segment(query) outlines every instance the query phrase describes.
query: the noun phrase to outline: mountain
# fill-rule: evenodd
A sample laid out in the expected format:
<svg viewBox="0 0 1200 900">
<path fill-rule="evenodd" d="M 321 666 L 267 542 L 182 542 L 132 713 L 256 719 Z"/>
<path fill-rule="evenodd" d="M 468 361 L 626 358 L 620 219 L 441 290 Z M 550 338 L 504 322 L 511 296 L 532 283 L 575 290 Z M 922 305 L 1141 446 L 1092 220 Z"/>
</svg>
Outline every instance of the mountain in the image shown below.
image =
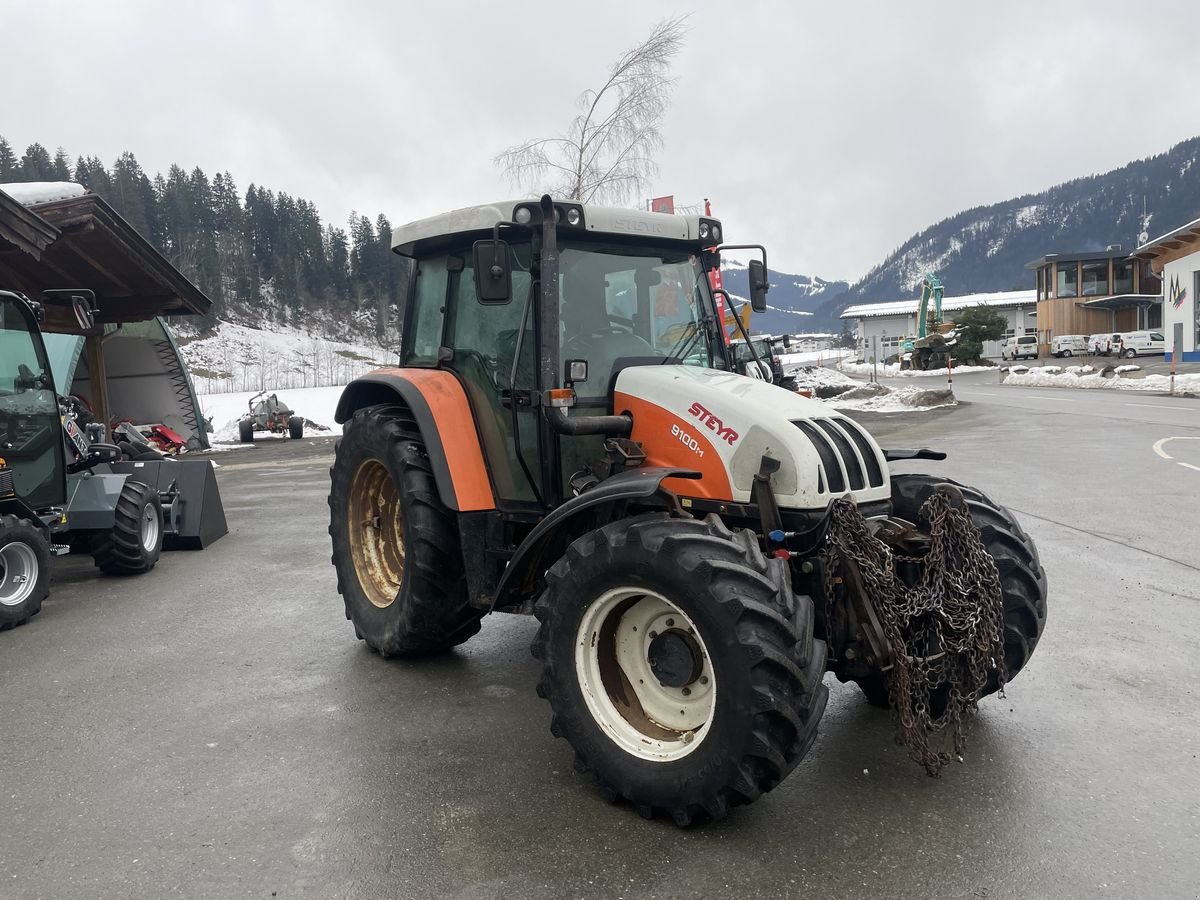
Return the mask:
<svg viewBox="0 0 1200 900">
<path fill-rule="evenodd" d="M 1132 251 L 1141 233 L 1160 234 L 1200 217 L 1200 140 L 1199 136 L 1183 142 L 1158 155 L 1133 162 L 1109 172 L 1075 179 L 1035 194 L 1028 194 L 992 205 L 970 209 L 942 221 L 913 236 L 842 295 L 829 298 L 814 316 L 814 324 L 832 325 L 846 305 L 863 302 L 880 302 L 916 296 L 916 286 L 927 271 L 939 274 L 949 295 L 1033 287 L 1033 273 L 1023 266 L 1046 253 L 1101 250 L 1114 243 Z"/>
<path fill-rule="evenodd" d="M 768 295 L 768 311 L 751 315 L 753 331 L 758 333 L 789 334 L 828 330 L 816 321 L 815 313 L 834 298 L 845 293 L 850 285 L 844 281 L 830 281 L 814 276 L 789 274 L 768 269 L 768 279 L 771 286 Z M 725 260 L 722 265 L 723 287 L 732 295 L 743 298 L 749 297 L 748 271 L 744 263 Z"/>
</svg>

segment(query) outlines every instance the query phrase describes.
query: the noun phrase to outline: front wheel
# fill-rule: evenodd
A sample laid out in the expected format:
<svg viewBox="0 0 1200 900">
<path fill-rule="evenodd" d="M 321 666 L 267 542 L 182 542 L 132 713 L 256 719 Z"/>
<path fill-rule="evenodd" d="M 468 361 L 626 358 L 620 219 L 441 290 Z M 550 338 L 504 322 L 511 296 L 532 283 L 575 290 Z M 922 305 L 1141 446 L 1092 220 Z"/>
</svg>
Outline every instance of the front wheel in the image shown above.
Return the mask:
<svg viewBox="0 0 1200 900">
<path fill-rule="evenodd" d="M 238 422 L 239 436 L 240 443 L 252 443 L 254 439 L 253 428 L 253 422 L 245 419 Z"/>
<path fill-rule="evenodd" d="M 577 771 L 593 771 L 609 799 L 627 798 L 645 818 L 664 812 L 682 826 L 699 817 L 722 817 L 729 807 L 751 802 L 786 778 L 811 746 L 828 695 L 823 683 L 825 644 L 813 638 L 813 606 L 809 597 L 794 595 L 785 563 L 765 557 L 751 531 L 730 532 L 715 516 L 702 521 L 649 514 L 609 524 L 576 540 L 546 574 L 547 587 L 534 608 L 541 625 L 532 649 L 544 668 L 537 692 L 552 705 L 552 734 L 566 738 L 575 751 Z"/>
<path fill-rule="evenodd" d="M 30 520 L 4 514 L 0 519 L 0 630 L 5 630 L 22 624 L 38 613 L 49 592 L 49 572 L 50 556 L 48 544 L 43 534 Z"/>
<path fill-rule="evenodd" d="M 1047 580 L 1034 544 L 1009 510 L 996 504 L 980 491 L 941 477 L 918 474 L 892 475 L 892 507 L 894 516 L 915 524 L 920 529 L 927 527 L 920 520 L 919 511 L 938 485 L 949 484 L 959 489 L 965 499 L 972 521 L 980 531 L 985 548 L 995 561 L 1000 578 L 1004 615 L 1004 652 L 1007 681 L 1011 681 L 1027 664 L 1043 632 L 1047 611 Z M 872 705 L 888 706 L 888 699 L 882 676 L 876 675 L 859 680 L 860 687 Z M 999 688 L 998 673 L 993 672 L 981 696 L 995 693 Z"/>
<path fill-rule="evenodd" d="M 383 656 L 409 656 L 445 651 L 478 633 L 482 611 L 470 606 L 455 514 L 443 504 L 418 427 L 406 406 L 380 405 L 358 410 L 346 425 L 331 468 L 330 527 L 338 589 L 357 635 Z"/>
<path fill-rule="evenodd" d="M 99 538 L 93 550 L 94 564 L 107 574 L 120 575 L 142 574 L 153 568 L 160 557 L 163 540 L 162 509 L 158 494 L 152 487 L 140 482 L 127 479 L 118 498 L 113 528 Z"/>
<path fill-rule="evenodd" d="M 288 425 L 289 434 L 291 439 L 298 439 L 303 437 L 304 425 L 304 418 L 294 415 L 289 418 Z"/>
<path fill-rule="evenodd" d="M 1062 355 L 1066 357 L 1072 357 L 1073 355 L 1073 351 L 1069 349 L 1065 349 L 1067 350 L 1064 350 Z"/>
</svg>

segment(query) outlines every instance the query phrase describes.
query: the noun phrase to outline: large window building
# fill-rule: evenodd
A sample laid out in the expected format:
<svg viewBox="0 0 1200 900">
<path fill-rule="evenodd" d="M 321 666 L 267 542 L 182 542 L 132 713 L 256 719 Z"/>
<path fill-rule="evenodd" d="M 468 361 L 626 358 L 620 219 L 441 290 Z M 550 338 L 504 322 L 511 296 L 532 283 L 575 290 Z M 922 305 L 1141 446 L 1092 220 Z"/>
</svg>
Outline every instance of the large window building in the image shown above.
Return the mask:
<svg viewBox="0 0 1200 900">
<path fill-rule="evenodd" d="M 1120 332 L 1162 328 L 1162 281 L 1146 260 L 1132 257 L 1118 245 L 1101 252 L 1048 254 L 1028 264 L 1027 268 L 1034 270 L 1037 296 L 1037 328 L 1042 351 L 1047 352 L 1054 336 Z"/>
</svg>

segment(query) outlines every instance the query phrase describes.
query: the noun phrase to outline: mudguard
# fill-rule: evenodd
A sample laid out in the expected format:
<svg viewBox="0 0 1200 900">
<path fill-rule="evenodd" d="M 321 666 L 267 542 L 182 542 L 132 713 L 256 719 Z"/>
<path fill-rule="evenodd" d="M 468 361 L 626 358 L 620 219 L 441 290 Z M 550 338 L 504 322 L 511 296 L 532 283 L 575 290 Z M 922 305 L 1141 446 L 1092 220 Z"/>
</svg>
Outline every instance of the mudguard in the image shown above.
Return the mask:
<svg viewBox="0 0 1200 900">
<path fill-rule="evenodd" d="M 694 470 L 666 467 L 641 467 L 610 477 L 584 493 L 564 503 L 541 520 L 520 545 L 503 573 L 492 602 L 492 609 L 514 605 L 527 598 L 544 572 L 572 539 L 602 523 L 589 523 L 586 529 L 571 527 L 570 522 L 586 512 L 606 504 L 635 500 L 646 500 L 658 494 L 668 501 L 674 495 L 661 485 L 666 478 L 698 479 L 702 474 Z"/>
<path fill-rule="evenodd" d="M 342 393 L 335 415 L 335 421 L 342 425 L 363 407 L 402 400 L 412 412 L 421 433 L 441 499 L 449 509 L 460 512 L 495 509 L 495 499 L 482 452 L 480 440 L 465 391 L 454 375 L 446 370 L 415 368 L 387 368 L 374 371 L 351 382 Z"/>
</svg>

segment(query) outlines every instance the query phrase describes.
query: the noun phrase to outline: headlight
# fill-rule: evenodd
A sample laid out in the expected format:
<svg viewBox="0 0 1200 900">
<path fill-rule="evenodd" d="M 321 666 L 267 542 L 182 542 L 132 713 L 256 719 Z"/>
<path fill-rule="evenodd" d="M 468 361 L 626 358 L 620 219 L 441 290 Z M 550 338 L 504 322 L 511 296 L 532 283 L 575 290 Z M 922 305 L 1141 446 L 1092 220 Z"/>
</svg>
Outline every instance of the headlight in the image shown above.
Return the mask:
<svg viewBox="0 0 1200 900">
<path fill-rule="evenodd" d="M 526 225 L 530 223 L 532 216 L 530 208 L 522 206 L 517 208 L 514 214 L 514 220 L 517 224 Z"/>
<path fill-rule="evenodd" d="M 706 222 L 701 222 L 699 226 L 699 235 L 701 239 L 707 239 L 709 236 L 709 224 Z"/>
<path fill-rule="evenodd" d="M 712 238 L 714 242 L 719 243 L 721 240 L 721 229 L 719 225 L 715 224 L 712 227 Z"/>
<path fill-rule="evenodd" d="M 578 209 L 570 208 L 567 213 L 566 219 L 568 224 L 572 226 L 579 226 L 581 219 L 581 215 Z"/>
</svg>

